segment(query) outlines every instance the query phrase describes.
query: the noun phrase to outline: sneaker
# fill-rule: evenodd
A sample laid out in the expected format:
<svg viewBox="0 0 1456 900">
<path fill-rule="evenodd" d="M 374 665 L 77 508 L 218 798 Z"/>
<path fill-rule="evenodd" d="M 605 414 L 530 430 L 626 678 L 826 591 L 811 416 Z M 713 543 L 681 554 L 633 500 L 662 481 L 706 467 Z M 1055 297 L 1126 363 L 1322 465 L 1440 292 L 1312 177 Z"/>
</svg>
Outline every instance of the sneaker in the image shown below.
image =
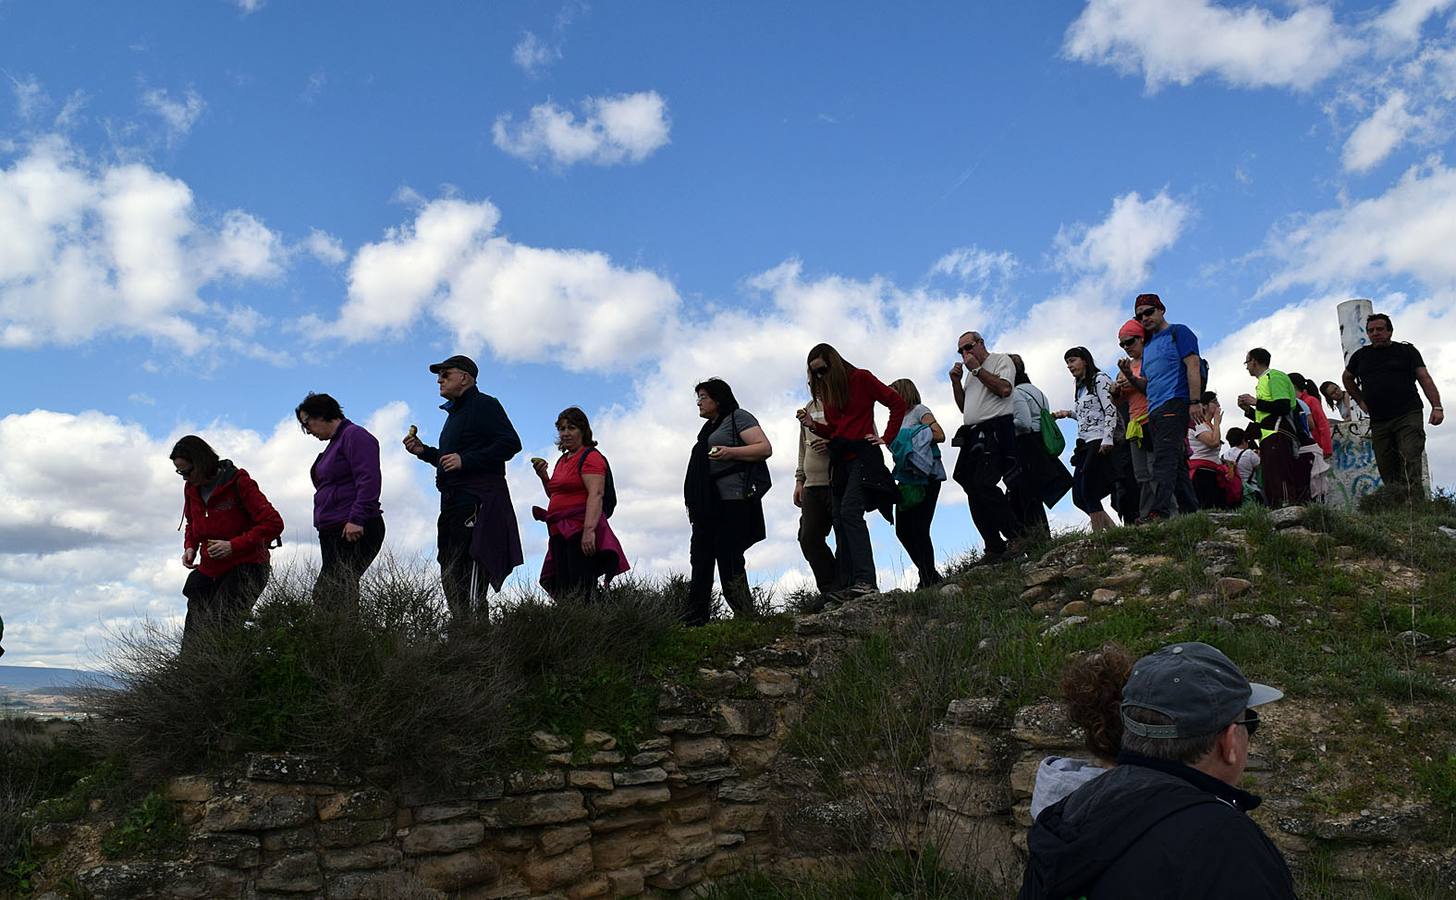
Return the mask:
<svg viewBox="0 0 1456 900">
<path fill-rule="evenodd" d="M 863 583 L 858 583 L 835 593 L 834 599 L 844 602 L 861 599 L 878 593 L 878 588 L 874 585 Z"/>
</svg>

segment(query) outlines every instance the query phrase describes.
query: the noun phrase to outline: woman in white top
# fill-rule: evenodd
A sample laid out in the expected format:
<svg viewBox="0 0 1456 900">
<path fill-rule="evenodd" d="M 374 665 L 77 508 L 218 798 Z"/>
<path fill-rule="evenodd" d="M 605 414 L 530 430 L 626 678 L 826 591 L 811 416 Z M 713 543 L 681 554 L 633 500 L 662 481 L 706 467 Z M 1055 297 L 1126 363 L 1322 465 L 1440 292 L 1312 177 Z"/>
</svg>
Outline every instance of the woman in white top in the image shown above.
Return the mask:
<svg viewBox="0 0 1456 900">
<path fill-rule="evenodd" d="M 1224 454 L 1224 460 L 1233 466 L 1236 474 L 1242 483 L 1245 502 L 1251 501 L 1262 502 L 1262 491 L 1256 478 L 1257 471 L 1260 464 L 1260 456 L 1251 432 L 1246 432 L 1243 428 L 1235 427 L 1230 429 L 1227 434 L 1227 447 Z"/>
<path fill-rule="evenodd" d="M 1190 425 L 1188 435 L 1190 450 L 1190 472 L 1195 492 L 1201 509 L 1220 509 L 1228 506 L 1217 469 L 1222 468 L 1222 411 L 1214 392 L 1205 392 L 1202 396 L 1206 417 L 1205 422 Z M 1211 465 L 1199 465 L 1200 461 Z"/>
<path fill-rule="evenodd" d="M 1109 457 L 1114 447 L 1114 431 L 1117 421 L 1116 408 L 1111 397 L 1112 379 L 1097 368 L 1089 351 L 1081 346 L 1070 348 L 1063 356 L 1075 384 L 1075 410 L 1060 410 L 1055 413 L 1056 418 L 1075 418 L 1078 425 L 1077 442 L 1073 457 L 1073 504 L 1087 514 L 1094 532 L 1113 527 L 1114 523 L 1103 507 L 1102 500 L 1111 493 L 1113 475 Z"/>
</svg>

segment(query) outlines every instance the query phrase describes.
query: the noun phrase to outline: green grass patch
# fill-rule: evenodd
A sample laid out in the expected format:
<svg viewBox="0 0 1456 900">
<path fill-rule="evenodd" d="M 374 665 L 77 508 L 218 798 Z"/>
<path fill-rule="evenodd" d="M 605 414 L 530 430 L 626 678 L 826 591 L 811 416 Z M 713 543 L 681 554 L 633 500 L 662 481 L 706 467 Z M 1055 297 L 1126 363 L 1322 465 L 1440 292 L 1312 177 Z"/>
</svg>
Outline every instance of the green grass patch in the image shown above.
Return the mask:
<svg viewBox="0 0 1456 900">
<path fill-rule="evenodd" d="M 109 858 L 128 858 L 140 856 L 155 856 L 179 848 L 186 837 L 186 828 L 177 820 L 175 807 L 157 792 L 150 792 L 137 804 L 126 812 L 118 822 L 102 836 L 101 851 Z"/>
</svg>

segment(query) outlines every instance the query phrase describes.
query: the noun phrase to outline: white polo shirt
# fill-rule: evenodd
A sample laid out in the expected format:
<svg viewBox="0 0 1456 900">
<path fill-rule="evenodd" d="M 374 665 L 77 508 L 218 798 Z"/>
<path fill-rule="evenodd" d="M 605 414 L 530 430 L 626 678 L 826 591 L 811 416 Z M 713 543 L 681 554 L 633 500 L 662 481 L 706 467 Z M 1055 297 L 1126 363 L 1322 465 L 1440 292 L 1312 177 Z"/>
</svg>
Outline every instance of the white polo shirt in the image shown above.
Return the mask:
<svg viewBox="0 0 1456 900">
<path fill-rule="evenodd" d="M 971 367 L 965 367 L 964 376 L 965 401 L 963 413 L 965 425 L 973 425 L 1001 415 L 1014 415 L 1015 407 L 1014 392 L 1006 397 L 1000 397 L 987 388 L 978 376 L 971 376 Z M 991 352 L 980 367 L 1014 385 L 1015 364 L 1008 354 Z"/>
</svg>

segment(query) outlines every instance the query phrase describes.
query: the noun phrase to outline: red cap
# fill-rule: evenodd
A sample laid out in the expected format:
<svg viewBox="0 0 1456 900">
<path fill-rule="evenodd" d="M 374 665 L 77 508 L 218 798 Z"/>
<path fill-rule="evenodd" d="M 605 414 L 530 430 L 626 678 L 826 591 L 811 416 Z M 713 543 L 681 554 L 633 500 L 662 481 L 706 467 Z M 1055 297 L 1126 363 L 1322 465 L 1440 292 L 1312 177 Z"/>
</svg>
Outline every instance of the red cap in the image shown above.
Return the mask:
<svg viewBox="0 0 1456 900">
<path fill-rule="evenodd" d="M 1161 310 L 1166 311 L 1166 307 L 1157 294 L 1153 293 L 1145 293 L 1137 296 L 1134 303 L 1134 313 L 1137 309 L 1151 306 Z"/>
<path fill-rule="evenodd" d="M 1143 325 L 1136 319 L 1130 319 L 1119 329 L 1118 336 L 1119 341 L 1126 338 L 1135 336 L 1146 339 L 1146 331 Z"/>
</svg>

